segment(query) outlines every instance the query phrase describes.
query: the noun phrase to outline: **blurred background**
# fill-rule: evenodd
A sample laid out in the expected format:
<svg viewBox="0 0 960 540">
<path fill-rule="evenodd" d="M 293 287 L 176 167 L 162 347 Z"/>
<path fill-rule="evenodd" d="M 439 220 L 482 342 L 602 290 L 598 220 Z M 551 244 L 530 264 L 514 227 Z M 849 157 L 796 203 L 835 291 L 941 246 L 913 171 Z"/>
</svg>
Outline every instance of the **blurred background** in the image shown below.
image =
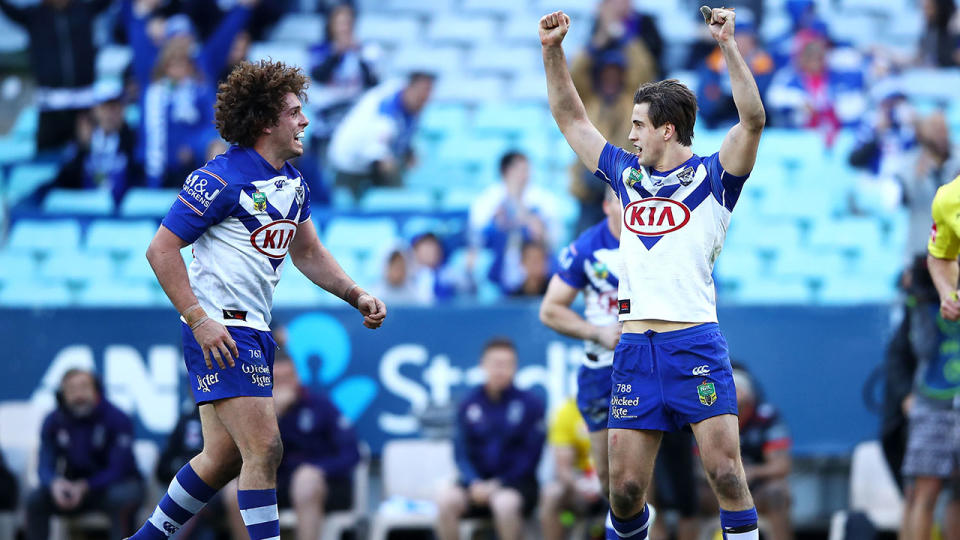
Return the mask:
<svg viewBox="0 0 960 540">
<path fill-rule="evenodd" d="M 384 329 L 367 333 L 353 312 L 287 264 L 274 300 L 274 327 L 305 388 L 328 396 L 352 425 L 362 448 L 362 491 L 348 523 L 361 538 L 385 518 L 432 512 L 416 476 L 395 477 L 419 458 L 388 460 L 390 442 L 448 440 L 455 403 L 484 378 L 476 365 L 487 338 L 503 335 L 517 343 L 517 386 L 535 390 L 551 412 L 573 393 L 582 346 L 541 326 L 536 311 L 561 249 L 602 217 L 603 184 L 579 163 L 550 118 L 536 27 L 540 15 L 562 8 L 573 20 L 564 46 L 575 83 L 593 121 L 613 143 L 626 147 L 633 92 L 641 82 L 675 77 L 697 92 L 699 107 L 693 150 L 712 155 L 737 117 L 724 64 L 691 0 L 0 0 L 0 342 L 5 353 L 0 381 L 0 449 L 21 496 L 0 519 L 0 536 L 13 535 L 37 478 L 40 427 L 66 371 L 75 366 L 95 372 L 101 394 L 133 419 L 137 468 L 149 480 L 180 416 L 192 414 L 176 316 L 143 255 L 188 172 L 228 148 L 211 125 L 216 86 L 238 61 L 271 58 L 299 66 L 310 76 L 306 154 L 293 162 L 311 185 L 313 220 L 323 242 L 352 277 L 391 306 Z M 736 39 L 761 89 L 768 119 L 755 168 L 738 203 L 715 274 L 720 316 L 734 360 L 749 370 L 759 392 L 789 428 L 791 515 L 795 534 L 820 537 L 852 529 L 840 511 L 864 511 L 875 528 L 894 532 L 900 522 L 899 457 L 905 422 L 900 404 L 911 390 L 912 372 L 894 369 L 911 352 L 895 341 L 917 296 L 907 269 L 926 249 L 933 193 L 960 173 L 956 141 L 960 127 L 960 20 L 953 0 L 727 0 L 737 13 Z M 56 534 L 103 534 L 95 517 L 60 522 Z M 414 456 L 430 455 L 422 447 L 400 447 Z M 544 457 L 540 477 L 549 478 L 551 464 Z"/>
</svg>

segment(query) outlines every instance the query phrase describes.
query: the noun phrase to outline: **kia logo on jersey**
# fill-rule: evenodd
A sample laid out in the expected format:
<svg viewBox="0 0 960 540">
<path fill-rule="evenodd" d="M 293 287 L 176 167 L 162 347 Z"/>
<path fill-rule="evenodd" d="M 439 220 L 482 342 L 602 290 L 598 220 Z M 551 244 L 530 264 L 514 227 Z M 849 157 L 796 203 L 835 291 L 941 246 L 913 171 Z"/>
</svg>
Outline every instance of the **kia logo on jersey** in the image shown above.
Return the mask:
<svg viewBox="0 0 960 540">
<path fill-rule="evenodd" d="M 688 223 L 690 216 L 690 211 L 683 203 L 666 198 L 652 197 L 632 202 L 625 207 L 623 214 L 623 223 L 627 229 L 641 236 L 660 236 L 678 230 Z"/>
<path fill-rule="evenodd" d="M 250 238 L 251 244 L 261 253 L 271 258 L 278 259 L 283 259 L 288 251 L 289 245 L 295 234 L 297 225 L 294 221 L 284 219 L 275 221 L 261 227 L 252 232 Z"/>
</svg>

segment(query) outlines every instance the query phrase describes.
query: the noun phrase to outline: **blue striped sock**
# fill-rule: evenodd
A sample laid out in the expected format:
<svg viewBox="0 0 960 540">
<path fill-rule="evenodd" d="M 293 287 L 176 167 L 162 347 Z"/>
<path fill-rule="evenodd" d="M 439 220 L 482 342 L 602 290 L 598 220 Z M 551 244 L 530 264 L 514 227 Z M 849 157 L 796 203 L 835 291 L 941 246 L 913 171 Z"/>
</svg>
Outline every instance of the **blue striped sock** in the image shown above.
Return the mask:
<svg viewBox="0 0 960 540">
<path fill-rule="evenodd" d="M 615 538 L 629 538 L 632 540 L 643 540 L 647 538 L 650 521 L 650 512 L 648 507 L 645 503 L 643 510 L 638 514 L 624 520 L 619 519 L 610 511 L 609 516 L 613 530 L 616 535 Z"/>
<path fill-rule="evenodd" d="M 739 511 L 728 511 L 720 508 L 720 519 L 724 540 L 756 540 L 759 538 L 758 529 L 758 516 L 755 507 L 747 510 Z"/>
<path fill-rule="evenodd" d="M 279 540 L 280 528 L 276 493 L 276 489 L 261 489 L 259 490 L 238 490 L 238 502 L 241 514 L 251 540 Z"/>
<path fill-rule="evenodd" d="M 147 522 L 132 536 L 129 540 L 165 540 L 179 529 L 194 515 L 201 510 L 217 491 L 206 484 L 196 473 L 188 463 L 180 470 L 172 481 L 166 493 Z"/>
</svg>

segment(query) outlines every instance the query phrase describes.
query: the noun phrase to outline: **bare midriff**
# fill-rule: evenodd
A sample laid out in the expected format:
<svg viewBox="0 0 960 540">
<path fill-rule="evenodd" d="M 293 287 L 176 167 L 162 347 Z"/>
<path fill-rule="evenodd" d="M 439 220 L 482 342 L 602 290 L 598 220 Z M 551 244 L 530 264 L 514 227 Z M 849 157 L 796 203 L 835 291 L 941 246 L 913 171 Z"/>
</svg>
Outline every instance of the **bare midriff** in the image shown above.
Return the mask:
<svg viewBox="0 0 960 540">
<path fill-rule="evenodd" d="M 622 333 L 643 333 L 649 330 L 659 333 L 680 330 L 703 324 L 698 322 L 681 322 L 652 319 L 646 319 L 642 320 L 629 320 L 623 322 Z"/>
</svg>

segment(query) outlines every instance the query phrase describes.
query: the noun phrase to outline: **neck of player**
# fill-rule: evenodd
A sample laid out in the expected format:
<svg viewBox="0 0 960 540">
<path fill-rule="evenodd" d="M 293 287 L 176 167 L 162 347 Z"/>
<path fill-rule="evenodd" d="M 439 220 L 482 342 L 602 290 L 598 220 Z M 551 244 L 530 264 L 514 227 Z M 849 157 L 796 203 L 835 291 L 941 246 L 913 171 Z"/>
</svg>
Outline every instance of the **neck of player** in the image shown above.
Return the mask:
<svg viewBox="0 0 960 540">
<path fill-rule="evenodd" d="M 677 143 L 670 143 L 666 145 L 663 153 L 657 161 L 653 168 L 657 171 L 669 171 L 678 167 L 692 157 L 693 153 L 691 148 Z"/>
<path fill-rule="evenodd" d="M 294 156 L 286 155 L 289 153 L 284 153 L 278 152 L 265 141 L 261 140 L 254 144 L 253 149 L 276 170 L 282 169 L 287 159 L 289 159 Z"/>
</svg>

